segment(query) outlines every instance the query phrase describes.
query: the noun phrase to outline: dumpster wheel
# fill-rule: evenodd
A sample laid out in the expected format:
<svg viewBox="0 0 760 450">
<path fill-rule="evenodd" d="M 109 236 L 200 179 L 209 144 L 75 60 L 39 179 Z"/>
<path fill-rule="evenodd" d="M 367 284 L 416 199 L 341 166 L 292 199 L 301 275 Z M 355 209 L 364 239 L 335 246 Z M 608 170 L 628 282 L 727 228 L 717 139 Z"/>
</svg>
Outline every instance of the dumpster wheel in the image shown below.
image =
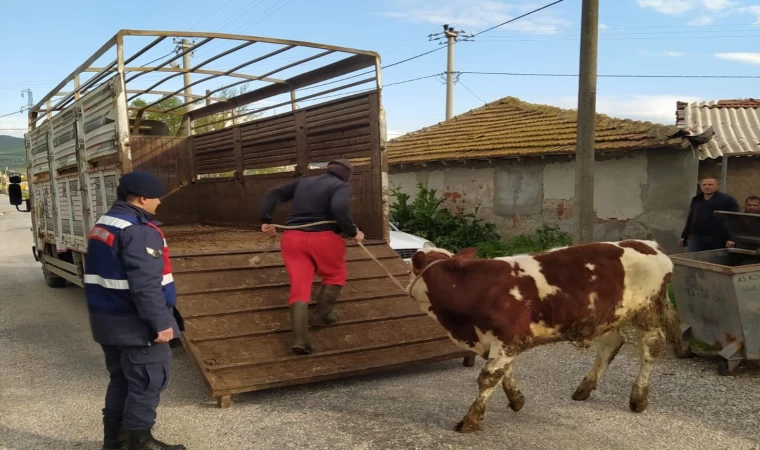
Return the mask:
<svg viewBox="0 0 760 450">
<path fill-rule="evenodd" d="M 738 367 L 741 361 L 739 360 L 730 360 L 722 359 L 718 364 L 718 371 L 719 375 L 724 376 L 730 376 L 735 374 Z"/>
</svg>

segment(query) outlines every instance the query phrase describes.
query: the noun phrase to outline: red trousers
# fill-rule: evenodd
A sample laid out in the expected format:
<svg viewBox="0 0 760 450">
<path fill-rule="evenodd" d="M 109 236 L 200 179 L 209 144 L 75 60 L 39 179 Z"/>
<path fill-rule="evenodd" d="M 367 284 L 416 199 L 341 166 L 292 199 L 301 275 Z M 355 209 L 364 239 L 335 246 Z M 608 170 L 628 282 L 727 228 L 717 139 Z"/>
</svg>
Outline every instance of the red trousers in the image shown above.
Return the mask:
<svg viewBox="0 0 760 450">
<path fill-rule="evenodd" d="M 344 240 L 337 234 L 331 231 L 317 232 L 307 232 L 296 230 L 285 230 L 281 242 L 281 253 L 288 272 L 290 283 L 290 294 L 287 305 L 297 302 L 310 302 L 315 273 L 322 278 L 322 284 L 344 286 L 347 276 L 347 271 L 345 258 L 346 252 L 346 245 Z"/>
</svg>

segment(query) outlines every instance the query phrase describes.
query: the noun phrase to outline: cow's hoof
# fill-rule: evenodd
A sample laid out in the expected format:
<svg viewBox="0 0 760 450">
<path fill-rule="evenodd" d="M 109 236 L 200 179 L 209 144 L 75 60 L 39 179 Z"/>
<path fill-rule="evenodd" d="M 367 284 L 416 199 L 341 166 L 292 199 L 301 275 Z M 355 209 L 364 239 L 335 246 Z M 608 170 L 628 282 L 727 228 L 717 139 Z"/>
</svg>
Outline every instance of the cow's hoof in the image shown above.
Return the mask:
<svg viewBox="0 0 760 450">
<path fill-rule="evenodd" d="M 648 406 L 648 400 L 646 399 L 645 399 L 637 401 L 631 400 L 629 405 L 632 412 L 640 413 L 646 410 Z"/>
<path fill-rule="evenodd" d="M 473 424 L 466 420 L 462 420 L 456 426 L 454 430 L 460 433 L 469 433 L 474 432 L 480 429 L 479 424 Z"/>
<path fill-rule="evenodd" d="M 590 398 L 591 392 L 590 390 L 583 390 L 579 388 L 572 396 L 572 399 L 576 401 L 584 401 Z"/>
<path fill-rule="evenodd" d="M 630 397 L 630 401 L 629 406 L 632 412 L 640 413 L 647 409 L 648 403 L 648 387 L 642 388 L 634 384 Z"/>
<path fill-rule="evenodd" d="M 590 397 L 592 392 L 596 387 L 595 383 L 588 381 L 584 380 L 572 396 L 572 399 L 576 401 L 585 401 Z"/>
<path fill-rule="evenodd" d="M 520 411 L 523 407 L 525 403 L 525 401 L 524 396 L 520 393 L 512 399 L 510 399 L 509 407 L 515 412 L 516 412 Z"/>
</svg>

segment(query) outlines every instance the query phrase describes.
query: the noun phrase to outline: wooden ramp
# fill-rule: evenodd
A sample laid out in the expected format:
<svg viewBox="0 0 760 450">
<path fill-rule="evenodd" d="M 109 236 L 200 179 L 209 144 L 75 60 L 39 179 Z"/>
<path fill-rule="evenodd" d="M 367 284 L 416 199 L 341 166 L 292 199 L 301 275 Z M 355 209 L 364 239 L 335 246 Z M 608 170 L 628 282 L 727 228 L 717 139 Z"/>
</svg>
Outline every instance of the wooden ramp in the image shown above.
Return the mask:
<svg viewBox="0 0 760 450">
<path fill-rule="evenodd" d="M 379 266 L 355 243 L 347 243 L 347 260 L 349 278 L 335 307 L 340 317 L 335 324 L 324 328 L 310 328 L 314 353 L 305 356 L 293 354 L 290 349 L 291 330 L 287 300 L 289 288 L 288 276 L 277 245 L 261 233 L 206 227 L 167 227 L 166 232 L 172 258 L 174 277 L 178 292 L 177 307 L 186 322 L 182 343 L 201 375 L 211 395 L 217 397 L 220 407 L 229 406 L 232 394 L 353 376 L 398 368 L 410 365 L 463 357 L 466 365 L 472 365 L 471 355 L 455 346 L 436 321 L 423 314 L 415 302 L 400 291 Z M 405 285 L 409 278 L 407 264 L 384 242 L 365 242 L 366 248 Z M 317 278 L 313 292 L 315 296 L 320 284 Z"/>
</svg>

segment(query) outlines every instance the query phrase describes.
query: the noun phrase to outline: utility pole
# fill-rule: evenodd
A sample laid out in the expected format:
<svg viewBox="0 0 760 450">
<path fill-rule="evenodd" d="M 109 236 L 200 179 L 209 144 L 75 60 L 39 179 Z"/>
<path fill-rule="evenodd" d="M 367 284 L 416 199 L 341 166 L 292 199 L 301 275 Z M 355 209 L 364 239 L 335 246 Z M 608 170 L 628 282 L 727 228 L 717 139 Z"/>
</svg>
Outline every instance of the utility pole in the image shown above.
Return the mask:
<svg viewBox="0 0 760 450">
<path fill-rule="evenodd" d="M 582 0 L 582 14 L 578 102 L 577 115 L 577 137 L 575 166 L 575 203 L 577 226 L 574 240 L 575 244 L 594 242 L 594 222 L 595 218 L 594 201 L 595 126 L 596 106 L 597 74 L 598 23 L 599 9 L 599 0 Z"/>
<path fill-rule="evenodd" d="M 185 71 L 183 74 L 185 101 L 186 104 L 185 109 L 185 114 L 186 114 L 193 110 L 192 97 L 192 89 L 190 85 L 192 81 L 191 73 L 188 71 L 191 67 L 191 60 L 192 52 L 188 52 L 183 55 L 183 68 Z M 192 46 L 192 42 L 185 38 L 180 40 L 176 39 L 174 40 L 175 44 L 179 44 L 176 51 L 185 51 Z M 192 134 L 192 124 L 190 120 L 186 120 L 185 123 L 186 131 L 186 135 L 189 136 Z"/>
<path fill-rule="evenodd" d="M 447 77 L 446 100 L 446 120 L 453 118 L 454 72 L 454 44 L 459 32 L 452 27 L 447 29 L 447 25 L 444 25 L 444 33 L 447 38 L 447 50 L 448 54 L 447 59 Z"/>
<path fill-rule="evenodd" d="M 430 40 L 440 40 L 442 37 L 446 37 L 447 52 L 448 54 L 447 59 L 446 82 L 446 120 L 453 118 L 454 87 L 455 81 L 454 60 L 454 47 L 456 42 L 459 38 L 461 33 L 467 33 L 462 30 L 456 30 L 447 24 L 443 24 L 443 33 L 438 33 L 429 35 Z M 472 35 L 464 35 L 464 40 L 471 41 Z"/>
</svg>

